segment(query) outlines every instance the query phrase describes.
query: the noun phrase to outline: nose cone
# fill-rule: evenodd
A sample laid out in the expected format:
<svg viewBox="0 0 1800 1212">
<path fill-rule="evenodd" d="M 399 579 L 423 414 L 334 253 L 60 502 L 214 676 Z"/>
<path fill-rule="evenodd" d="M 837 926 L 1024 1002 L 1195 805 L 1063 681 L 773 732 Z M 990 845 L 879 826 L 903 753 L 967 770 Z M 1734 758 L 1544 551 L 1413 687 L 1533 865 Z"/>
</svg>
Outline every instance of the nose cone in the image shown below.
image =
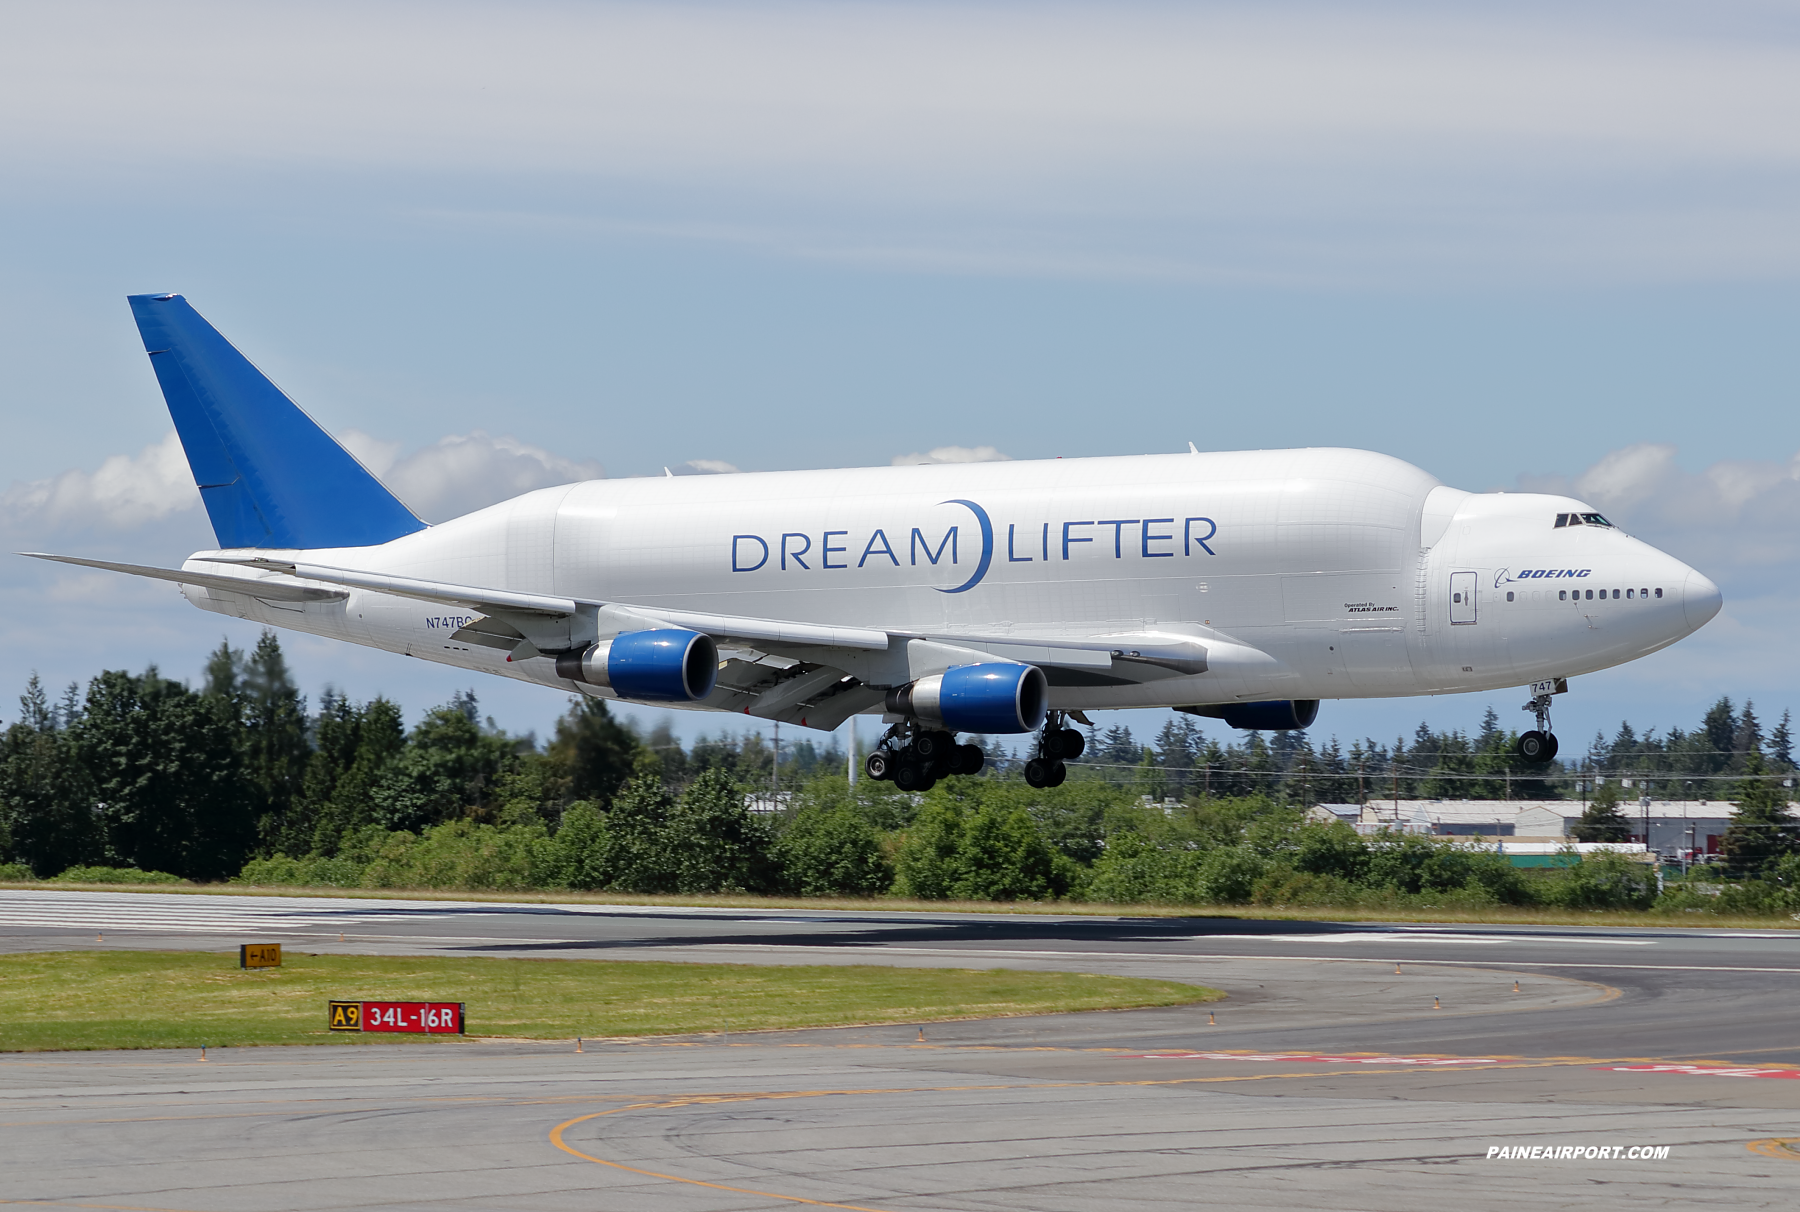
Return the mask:
<svg viewBox="0 0 1800 1212">
<path fill-rule="evenodd" d="M 1722 596 L 1720 590 L 1710 579 L 1695 571 L 1689 570 L 1682 589 L 1682 603 L 1686 622 L 1690 630 L 1697 630 L 1712 619 L 1722 608 Z"/>
</svg>

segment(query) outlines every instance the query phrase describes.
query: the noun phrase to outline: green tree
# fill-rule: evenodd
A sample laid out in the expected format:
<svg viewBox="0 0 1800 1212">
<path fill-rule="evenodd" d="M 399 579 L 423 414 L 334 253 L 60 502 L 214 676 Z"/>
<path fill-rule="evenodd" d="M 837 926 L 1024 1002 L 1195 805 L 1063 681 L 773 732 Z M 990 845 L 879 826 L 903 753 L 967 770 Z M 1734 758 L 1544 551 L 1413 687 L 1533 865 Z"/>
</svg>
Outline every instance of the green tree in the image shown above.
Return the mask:
<svg viewBox="0 0 1800 1212">
<path fill-rule="evenodd" d="M 251 790 L 243 769 L 236 714 L 231 704 L 218 696 L 197 694 L 163 677 L 153 667 L 139 678 L 122 671 L 107 671 L 91 682 L 82 714 L 70 732 L 92 784 L 109 860 L 144 869 L 166 871 L 191 879 L 219 879 L 239 871 L 256 839 Z"/>
<path fill-rule="evenodd" d="M 894 881 L 894 868 L 882 852 L 879 837 L 861 813 L 844 803 L 823 804 L 803 803 L 787 823 L 775 845 L 775 855 L 787 886 L 802 896 L 875 896 L 887 890 Z"/>
<path fill-rule="evenodd" d="M 771 855 L 772 836 L 767 822 L 748 811 L 743 794 L 721 770 L 704 771 L 683 793 L 668 816 L 665 845 L 673 872 L 674 890 L 681 893 L 756 892 L 771 890 L 777 882 L 777 869 Z"/>
<path fill-rule="evenodd" d="M 384 784 L 389 766 L 405 747 L 405 732 L 399 707 L 379 697 L 359 707 L 344 700 L 332 698 L 323 703 L 315 724 L 315 745 L 303 786 L 314 823 L 313 850 L 328 856 L 339 854 L 344 836 L 374 824 L 376 816 L 376 789 Z"/>
<path fill-rule="evenodd" d="M 1631 836 L 1632 830 L 1629 822 L 1620 811 L 1620 787 L 1617 779 L 1609 779 L 1596 788 L 1593 798 L 1571 831 L 1579 842 L 1624 842 Z"/>
<path fill-rule="evenodd" d="M 591 891 L 604 889 L 612 883 L 612 873 L 608 866 L 611 855 L 607 819 L 591 801 L 581 800 L 569 805 L 562 813 L 559 827 L 553 839 L 558 857 L 556 883 L 575 889 Z"/>
<path fill-rule="evenodd" d="M 548 748 L 550 757 L 564 766 L 570 780 L 570 794 L 575 798 L 606 802 L 633 776 L 643 748 L 631 731 L 612 717 L 606 700 L 584 696 L 572 703 L 569 710 L 557 723 L 554 736 Z"/>
<path fill-rule="evenodd" d="M 387 829 L 415 831 L 464 816 L 490 815 L 490 790 L 502 772 L 510 768 L 514 754 L 514 743 L 503 735 L 484 733 L 474 719 L 472 694 L 430 711 L 407 739 L 404 748 L 387 764 L 371 795 L 374 821 Z"/>
<path fill-rule="evenodd" d="M 1746 759 L 1743 778 L 1737 787 L 1738 809 L 1718 847 L 1733 874 L 1740 877 L 1755 876 L 1772 867 L 1782 856 L 1800 851 L 1800 825 L 1788 811 L 1786 790 L 1779 777 L 1768 775 L 1762 755 L 1759 750 L 1751 750 Z"/>
<path fill-rule="evenodd" d="M 305 703 L 293 681 L 275 633 L 266 629 L 244 664 L 239 693 L 234 698 L 242 718 L 247 773 L 261 800 L 259 830 L 266 851 L 304 852 L 313 840 L 316 815 L 302 791 L 311 753 Z"/>
<path fill-rule="evenodd" d="M 608 887 L 627 892 L 650 893 L 673 891 L 676 881 L 676 866 L 670 851 L 669 820 L 674 802 L 658 777 L 640 775 L 626 782 L 612 801 L 606 816 L 603 844 L 595 861 L 608 878 Z"/>
<path fill-rule="evenodd" d="M 34 673 L 21 700 L 21 719 L 0 735 L 0 862 L 23 862 L 40 878 L 54 875 L 68 867 L 99 862 L 103 856 L 103 837 L 94 811 L 92 787 L 70 737 Z"/>
</svg>

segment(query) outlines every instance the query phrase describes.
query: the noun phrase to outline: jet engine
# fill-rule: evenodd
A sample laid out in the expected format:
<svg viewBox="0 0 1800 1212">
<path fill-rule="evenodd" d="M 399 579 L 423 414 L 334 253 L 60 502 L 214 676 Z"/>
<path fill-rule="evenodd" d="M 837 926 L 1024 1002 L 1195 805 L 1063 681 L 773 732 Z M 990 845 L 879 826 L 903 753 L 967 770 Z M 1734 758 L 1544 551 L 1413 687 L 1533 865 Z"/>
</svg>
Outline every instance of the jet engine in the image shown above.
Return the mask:
<svg viewBox="0 0 1800 1212">
<path fill-rule="evenodd" d="M 557 676 L 613 689 L 621 698 L 649 702 L 694 702 L 709 696 L 715 685 L 719 661 L 715 642 L 704 634 L 682 629 L 657 629 L 623 633 L 580 650 L 559 654 L 556 659 Z"/>
<path fill-rule="evenodd" d="M 925 677 L 889 692 L 885 708 L 890 712 L 910 716 L 953 732 L 990 733 L 1035 732 L 1044 722 L 1048 705 L 1048 683 L 1042 671 L 1034 666 L 1009 663 L 980 663 L 952 668 L 944 673 Z"/>
<path fill-rule="evenodd" d="M 1276 700 L 1270 701 L 1208 705 L 1175 708 L 1183 713 L 1222 720 L 1229 726 L 1236 729 L 1266 731 L 1300 730 L 1311 726 L 1318 714 L 1320 700 Z"/>
</svg>

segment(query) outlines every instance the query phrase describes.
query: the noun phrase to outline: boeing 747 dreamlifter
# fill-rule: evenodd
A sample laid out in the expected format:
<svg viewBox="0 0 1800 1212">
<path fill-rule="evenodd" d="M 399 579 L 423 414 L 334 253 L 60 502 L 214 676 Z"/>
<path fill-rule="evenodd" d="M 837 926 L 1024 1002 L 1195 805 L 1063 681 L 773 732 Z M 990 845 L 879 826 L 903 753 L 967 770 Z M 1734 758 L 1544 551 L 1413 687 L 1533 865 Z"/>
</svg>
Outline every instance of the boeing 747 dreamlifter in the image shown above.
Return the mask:
<svg viewBox="0 0 1800 1212">
<path fill-rule="evenodd" d="M 1324 699 L 1404 696 L 1529 687 L 1537 725 L 1518 740 L 1522 758 L 1545 763 L 1557 753 L 1548 708 L 1569 677 L 1644 657 L 1692 633 L 1719 612 L 1721 593 L 1707 577 L 1618 529 L 1586 502 L 1547 494 L 1462 492 L 1391 456 L 1342 448 L 1177 454 L 591 481 L 540 490 L 428 527 L 176 294 L 132 296 L 129 301 L 219 544 L 173 570 L 53 555 L 44 558 L 172 581 L 201 609 L 607 699 L 737 713 L 829 731 L 856 714 L 881 714 L 890 727 L 865 769 L 910 790 L 981 767 L 982 751 L 955 734 L 1039 733 L 1025 775 L 1034 786 L 1059 784 L 1083 737 L 1066 723 L 1091 709 L 1174 708 L 1244 729 L 1304 729 Z"/>
</svg>

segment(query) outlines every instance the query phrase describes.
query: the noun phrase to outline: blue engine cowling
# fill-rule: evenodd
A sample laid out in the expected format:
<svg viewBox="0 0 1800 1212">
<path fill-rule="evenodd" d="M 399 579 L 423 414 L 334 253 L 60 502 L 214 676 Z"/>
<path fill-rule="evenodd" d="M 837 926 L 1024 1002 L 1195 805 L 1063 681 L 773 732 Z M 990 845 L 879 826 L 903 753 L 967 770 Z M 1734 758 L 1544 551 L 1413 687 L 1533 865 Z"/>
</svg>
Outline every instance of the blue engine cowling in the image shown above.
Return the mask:
<svg viewBox="0 0 1800 1212">
<path fill-rule="evenodd" d="M 623 633 L 578 652 L 563 653 L 556 658 L 557 676 L 613 689 L 621 698 L 649 702 L 693 702 L 709 696 L 717 680 L 718 656 L 714 640 L 703 634 L 682 629 L 658 629 Z"/>
<path fill-rule="evenodd" d="M 1269 731 L 1301 730 L 1310 727 L 1317 717 L 1320 700 L 1279 700 L 1221 705 L 1218 717 L 1232 728 L 1248 730 Z"/>
<path fill-rule="evenodd" d="M 886 708 L 956 732 L 991 733 L 1033 732 L 1043 725 L 1048 705 L 1048 685 L 1044 674 L 1035 666 L 1006 663 L 983 663 L 954 667 L 942 674 L 931 675 L 889 692 Z"/>
</svg>

